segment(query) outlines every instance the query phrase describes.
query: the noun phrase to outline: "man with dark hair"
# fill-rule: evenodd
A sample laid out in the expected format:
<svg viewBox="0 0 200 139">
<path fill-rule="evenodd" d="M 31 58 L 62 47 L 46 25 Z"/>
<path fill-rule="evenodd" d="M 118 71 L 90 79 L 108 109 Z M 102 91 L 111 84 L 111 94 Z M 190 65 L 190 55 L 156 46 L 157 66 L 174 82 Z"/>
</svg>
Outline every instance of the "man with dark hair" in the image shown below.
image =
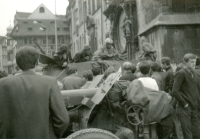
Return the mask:
<svg viewBox="0 0 200 139">
<path fill-rule="evenodd" d="M 27 46 L 20 48 L 16 54 L 16 62 L 19 67 L 22 71 L 20 75 L 9 77 L 4 78 L 0 80 L 0 106 L 1 104 L 0 125 L 0 138 L 13 138 L 17 139 L 28 138 L 32 138 L 36 139 L 45 138 L 53 139 L 60 138 L 66 129 L 69 122 L 69 118 L 68 113 L 65 107 L 64 102 L 59 89 L 57 82 L 54 78 L 48 76 L 44 76 L 38 75 L 33 71 L 35 67 L 38 62 L 39 54 L 37 50 L 34 47 Z"/>
<path fill-rule="evenodd" d="M 77 63 L 81 62 L 90 61 L 93 55 L 92 54 L 91 47 L 88 45 L 84 45 L 84 49 L 80 52 L 75 54 L 74 58 L 73 59 L 74 62 Z"/>
<path fill-rule="evenodd" d="M 8 74 L 5 70 L 1 69 L 0 70 L 0 79 L 8 76 Z"/>
<path fill-rule="evenodd" d="M 164 72 L 165 78 L 165 87 L 164 91 L 168 93 L 171 92 L 173 85 L 174 80 L 174 76 L 173 71 L 171 67 L 170 62 L 171 61 L 169 57 L 163 57 L 161 60 L 161 66 L 163 70 L 165 73 Z"/>
<path fill-rule="evenodd" d="M 144 86 L 145 87 L 155 90 L 157 90 L 158 92 L 159 89 L 157 84 L 155 80 L 155 79 L 150 78 L 149 76 L 150 68 L 150 64 L 146 61 L 142 61 L 141 63 L 140 61 L 139 68 L 141 74 L 140 78 L 137 79 L 140 80 Z"/>
<path fill-rule="evenodd" d="M 199 133 L 200 129 L 199 127 L 198 110 L 199 96 L 198 91 L 199 83 L 197 74 L 194 72 L 196 61 L 196 56 L 192 54 L 188 53 L 189 54 L 185 54 L 183 60 L 185 64 L 184 68 L 181 69 L 176 73 L 172 94 L 176 99 L 178 101 L 177 112 L 179 119 L 181 123 L 184 139 L 199 139 L 200 137 Z"/>
<path fill-rule="evenodd" d="M 69 66 L 67 70 L 66 70 L 68 75 L 70 75 L 62 79 L 62 81 L 61 81 L 63 85 L 63 90 L 67 90 L 80 89 L 81 87 L 82 85 L 83 87 L 83 81 L 80 77 L 76 76 L 78 75 L 77 68 L 73 67 L 74 66 Z"/>
<path fill-rule="evenodd" d="M 56 63 L 56 65 L 60 68 L 65 68 L 68 64 L 69 63 L 73 61 L 72 58 L 69 46 L 68 46 L 64 44 L 63 43 L 59 51 L 53 55 L 55 56 L 53 57 Z"/>
<path fill-rule="evenodd" d="M 101 68 L 99 67 L 94 67 L 93 66 L 92 71 L 94 77 L 101 74 Z"/>
<path fill-rule="evenodd" d="M 81 89 L 85 89 L 89 87 L 92 82 L 93 78 L 93 74 L 91 70 L 87 70 L 89 71 L 84 71 L 83 74 L 83 80 L 85 83 L 85 85 L 81 87 Z"/>
<path fill-rule="evenodd" d="M 132 73 L 133 64 L 129 62 L 124 62 L 123 64 L 124 74 L 118 79 L 121 80 L 129 80 L 131 82 L 136 79 L 138 78 Z"/>
<path fill-rule="evenodd" d="M 155 79 L 159 88 L 160 91 L 164 91 L 165 85 L 164 75 L 162 71 L 161 73 L 161 67 L 158 62 L 152 62 L 150 65 L 152 73 L 151 78 Z"/>
</svg>

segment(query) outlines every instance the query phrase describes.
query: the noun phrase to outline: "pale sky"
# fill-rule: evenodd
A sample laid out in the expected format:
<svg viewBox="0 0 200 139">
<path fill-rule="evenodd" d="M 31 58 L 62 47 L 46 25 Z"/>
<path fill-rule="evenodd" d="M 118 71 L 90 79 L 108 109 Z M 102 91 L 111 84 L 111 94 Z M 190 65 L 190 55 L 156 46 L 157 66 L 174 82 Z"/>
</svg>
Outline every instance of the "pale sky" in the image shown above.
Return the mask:
<svg viewBox="0 0 200 139">
<path fill-rule="evenodd" d="M 28 12 L 32 13 L 39 5 L 43 3 L 52 13 L 55 13 L 55 0 L 0 0 L 0 36 L 5 36 L 6 34 L 6 28 L 11 24 L 13 27 L 14 16 L 16 12 L 16 11 L 21 12 Z M 56 0 L 56 13 L 61 15 L 65 15 L 67 6 L 68 6 L 68 0 Z"/>
</svg>

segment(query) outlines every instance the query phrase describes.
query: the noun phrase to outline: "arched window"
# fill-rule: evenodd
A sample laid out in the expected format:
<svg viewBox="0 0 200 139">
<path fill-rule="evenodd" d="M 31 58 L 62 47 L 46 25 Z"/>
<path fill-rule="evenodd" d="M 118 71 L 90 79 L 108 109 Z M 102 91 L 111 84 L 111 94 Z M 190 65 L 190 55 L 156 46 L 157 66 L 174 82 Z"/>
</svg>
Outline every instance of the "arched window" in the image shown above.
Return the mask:
<svg viewBox="0 0 200 139">
<path fill-rule="evenodd" d="M 40 13 L 44 13 L 45 11 L 44 7 L 40 7 L 40 11 L 39 9 Z"/>
</svg>

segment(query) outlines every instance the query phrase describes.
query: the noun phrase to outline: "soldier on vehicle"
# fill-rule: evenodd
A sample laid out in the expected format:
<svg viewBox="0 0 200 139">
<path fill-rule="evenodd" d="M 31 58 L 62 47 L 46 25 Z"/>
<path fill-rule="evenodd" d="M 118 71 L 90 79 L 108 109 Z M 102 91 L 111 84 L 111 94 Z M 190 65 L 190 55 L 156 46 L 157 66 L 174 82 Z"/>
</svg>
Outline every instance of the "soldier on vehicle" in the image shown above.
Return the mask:
<svg viewBox="0 0 200 139">
<path fill-rule="evenodd" d="M 105 45 L 101 48 L 98 50 L 98 57 L 99 55 L 100 59 L 105 60 L 116 60 L 118 58 L 119 54 L 118 53 L 113 46 L 113 40 L 109 38 L 108 37 L 105 41 Z"/>
<path fill-rule="evenodd" d="M 0 139 L 6 139 L 10 138 L 14 139 L 31 138 L 37 139 L 44 138 L 52 139 L 61 138 L 67 127 L 69 123 L 69 118 L 68 113 L 65 107 L 64 102 L 59 89 L 57 82 L 53 77 L 47 76 L 40 76 L 35 73 L 35 67 L 39 59 L 39 54 L 35 48 L 30 46 L 27 46 L 20 48 L 16 54 L 16 62 L 19 67 L 22 71 L 22 73 L 16 76 L 12 76 L 0 79 L 0 104 L 1 108 L 0 121 Z"/>
<path fill-rule="evenodd" d="M 73 61 L 71 55 L 70 49 L 69 46 L 68 46 L 64 44 L 63 44 L 58 52 L 54 54 L 54 57 L 53 57 L 56 63 L 56 64 L 59 68 L 63 68 L 67 67 L 68 63 L 71 63 Z"/>
<path fill-rule="evenodd" d="M 84 49 L 80 52 L 75 54 L 77 55 L 74 56 L 73 62 L 74 61 L 75 63 L 82 62 L 90 61 L 93 55 L 92 56 L 91 47 L 88 45 L 84 45 Z"/>
</svg>

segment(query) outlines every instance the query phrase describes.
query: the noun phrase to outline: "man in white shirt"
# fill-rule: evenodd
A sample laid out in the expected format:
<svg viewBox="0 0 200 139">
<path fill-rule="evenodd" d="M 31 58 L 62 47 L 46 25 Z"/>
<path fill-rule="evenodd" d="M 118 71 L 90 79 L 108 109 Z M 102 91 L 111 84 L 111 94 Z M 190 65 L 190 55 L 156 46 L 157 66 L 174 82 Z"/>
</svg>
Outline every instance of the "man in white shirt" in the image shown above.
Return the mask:
<svg viewBox="0 0 200 139">
<path fill-rule="evenodd" d="M 158 92 L 159 89 L 157 84 L 155 80 L 155 79 L 150 78 L 149 74 L 150 70 L 150 64 L 146 61 L 142 61 L 142 63 L 141 61 L 139 65 L 139 69 L 141 73 L 140 79 L 139 77 L 138 80 L 140 80 L 144 86 L 145 87 L 155 90 L 157 90 Z"/>
</svg>

